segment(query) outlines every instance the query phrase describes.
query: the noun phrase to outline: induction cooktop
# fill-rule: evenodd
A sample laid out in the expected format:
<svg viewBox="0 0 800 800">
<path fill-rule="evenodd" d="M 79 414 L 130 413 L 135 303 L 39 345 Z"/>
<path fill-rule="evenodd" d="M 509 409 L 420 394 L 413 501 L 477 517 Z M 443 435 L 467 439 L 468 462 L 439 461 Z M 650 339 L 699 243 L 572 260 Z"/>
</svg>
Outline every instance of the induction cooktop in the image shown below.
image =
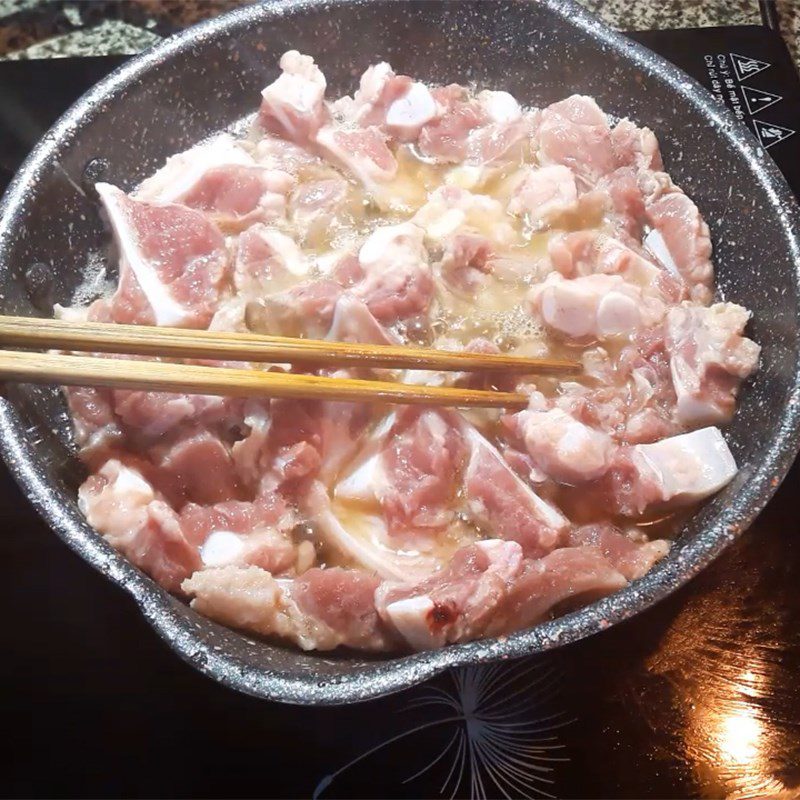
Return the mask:
<svg viewBox="0 0 800 800">
<path fill-rule="evenodd" d="M 6 796 L 434 798 L 441 797 L 799 797 L 800 787 L 800 529 L 795 499 L 800 487 L 797 465 L 753 528 L 697 579 L 657 607 L 605 633 L 556 652 L 510 664 L 461 669 L 394 696 L 348 707 L 314 709 L 278 705 L 239 695 L 207 679 L 179 660 L 141 618 L 131 599 L 76 557 L 38 518 L 4 470 L 0 469 L 0 606 L 5 613 L 0 679 L 4 725 L 2 784 Z M 631 36 L 675 62 L 728 105 L 781 167 L 796 192 L 800 192 L 800 83 L 781 36 L 765 26 L 637 32 Z M 85 90 L 123 60 L 110 57 L 0 63 L 0 179 L 4 186 L 41 133 Z"/>
</svg>

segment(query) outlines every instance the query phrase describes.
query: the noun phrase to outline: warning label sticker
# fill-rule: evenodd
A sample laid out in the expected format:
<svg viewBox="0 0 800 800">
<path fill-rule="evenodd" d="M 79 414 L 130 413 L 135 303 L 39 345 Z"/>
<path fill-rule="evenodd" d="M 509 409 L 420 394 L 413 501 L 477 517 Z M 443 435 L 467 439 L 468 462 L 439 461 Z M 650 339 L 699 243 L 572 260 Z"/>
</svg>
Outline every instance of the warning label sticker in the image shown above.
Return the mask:
<svg viewBox="0 0 800 800">
<path fill-rule="evenodd" d="M 754 127 L 759 139 L 764 147 L 767 149 L 778 143 L 783 141 L 794 135 L 797 132 L 787 127 L 769 123 L 759 120 L 753 120 Z"/>
<path fill-rule="evenodd" d="M 770 67 L 771 63 L 735 53 L 730 53 L 730 57 L 737 75 L 739 81 L 743 81 L 752 76 Z"/>
<path fill-rule="evenodd" d="M 741 88 L 749 113 L 754 115 L 783 99 L 780 95 L 743 85 Z"/>
<path fill-rule="evenodd" d="M 769 148 L 791 137 L 796 131 L 791 128 L 761 119 L 755 119 L 763 111 L 779 103 L 784 99 L 783 95 L 743 83 L 753 76 L 771 67 L 772 63 L 738 53 L 717 53 L 705 54 L 704 59 L 710 88 L 719 103 L 728 107 L 741 122 L 749 123 L 764 147 Z"/>
</svg>

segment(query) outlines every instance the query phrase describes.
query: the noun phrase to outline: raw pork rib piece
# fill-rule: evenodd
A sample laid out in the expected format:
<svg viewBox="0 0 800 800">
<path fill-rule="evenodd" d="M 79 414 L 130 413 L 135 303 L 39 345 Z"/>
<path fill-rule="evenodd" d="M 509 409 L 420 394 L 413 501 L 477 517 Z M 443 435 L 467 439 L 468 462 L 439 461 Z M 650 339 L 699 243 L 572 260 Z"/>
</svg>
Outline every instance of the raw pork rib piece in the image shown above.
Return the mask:
<svg viewBox="0 0 800 800">
<path fill-rule="evenodd" d="M 684 305 L 671 309 L 667 318 L 667 346 L 671 354 L 670 363 L 673 382 L 677 396 L 676 417 L 682 425 L 720 424 L 728 422 L 733 415 L 739 384 L 755 370 L 761 347 L 742 335 L 750 314 L 746 309 L 731 303 L 719 303 L 708 308 Z"/>
<path fill-rule="evenodd" d="M 525 215 L 537 227 L 544 227 L 565 214 L 576 212 L 578 205 L 578 194 L 575 177 L 569 168 L 559 163 L 537 169 L 528 169 L 508 206 L 509 213 L 521 216 Z"/>
<path fill-rule="evenodd" d="M 657 242 L 655 249 L 683 278 L 691 290 L 691 297 L 701 303 L 708 303 L 712 295 L 713 282 L 712 247 L 708 227 L 694 202 L 683 193 L 674 189 L 646 202 L 646 217 L 654 232 L 648 239 L 648 243 Z"/>
<path fill-rule="evenodd" d="M 444 570 L 417 586 L 385 583 L 378 589 L 376 601 L 382 618 L 415 650 L 427 650 L 481 635 L 497 608 L 504 600 L 522 568 L 523 560 L 521 547 L 515 542 L 485 540 L 458 551 Z"/>
<path fill-rule="evenodd" d="M 454 502 L 460 471 L 465 459 L 465 448 L 460 431 L 442 414 L 433 410 L 422 411 L 409 407 L 394 415 L 381 426 L 385 430 L 369 448 L 367 456 L 353 473 L 336 487 L 336 497 L 354 502 L 377 502 L 392 534 L 408 531 L 425 531 L 427 535 L 447 527 L 454 518 Z"/>
<path fill-rule="evenodd" d="M 363 300 L 377 319 L 383 322 L 390 322 L 425 311 L 430 304 L 433 291 L 433 282 L 423 242 L 423 230 L 410 222 L 399 225 L 380 227 L 369 236 L 360 249 L 358 258 L 365 275 L 364 279 L 353 288 L 354 294 Z"/>
<path fill-rule="evenodd" d="M 569 546 L 576 547 L 587 545 L 597 547 L 608 561 L 628 580 L 636 580 L 648 572 L 653 565 L 666 555 L 669 549 L 669 543 L 664 540 L 647 541 L 639 532 L 633 532 L 627 535 L 608 523 L 578 527 L 571 531 L 568 538 Z"/>
<path fill-rule="evenodd" d="M 359 87 L 352 99 L 346 96 L 333 104 L 335 110 L 351 122 L 362 127 L 375 125 L 380 127 L 395 140 L 406 142 L 415 141 L 424 125 L 438 116 L 439 112 L 433 95 L 425 84 L 413 81 L 409 76 L 396 75 L 389 64 L 382 62 L 368 68 L 361 77 Z"/>
<path fill-rule="evenodd" d="M 177 590 L 183 580 L 202 565 L 197 549 L 188 542 L 181 529 L 177 514 L 156 492 L 138 470 L 112 459 L 82 485 L 79 492 L 79 504 L 89 523 L 101 531 L 112 546 L 124 553 L 129 559 L 146 571 L 169 590 Z"/>
<path fill-rule="evenodd" d="M 514 473 L 496 449 L 471 426 L 465 433 L 471 451 L 464 478 L 464 490 L 470 512 L 481 526 L 503 538 L 518 542 L 523 548 L 525 555 L 540 556 L 558 546 L 563 532 L 568 527 L 568 521 L 559 510 L 541 498 L 521 479 Z"/>
<path fill-rule="evenodd" d="M 110 184 L 96 184 L 112 225 L 121 256 L 119 286 L 111 301 L 111 317 L 114 322 L 165 325 L 184 327 L 205 327 L 209 323 L 219 301 L 229 273 L 229 259 L 221 233 L 203 214 L 180 205 L 148 203 L 132 199 Z"/>
<path fill-rule="evenodd" d="M 714 302 L 711 236 L 697 206 L 667 175 L 654 132 L 627 119 L 612 122 L 592 98 L 575 94 L 541 109 L 524 107 L 506 91 L 429 85 L 380 62 L 365 69 L 352 95 L 326 99 L 327 79 L 311 57 L 290 49 L 280 60 L 280 75 L 263 90 L 257 113 L 244 136 L 222 132 L 173 157 L 129 194 L 105 183 L 97 186 L 116 244 L 120 277 L 115 291 L 83 308 L 57 308 L 65 320 L 164 325 L 358 343 L 574 359 L 583 370 L 571 376 L 326 367 L 313 364 L 266 364 L 265 370 L 525 392 L 528 408 L 516 412 L 262 398 L 242 399 L 148 391 L 72 388 L 66 391 L 80 453 L 89 475 L 78 492 L 81 511 L 106 540 L 168 590 L 182 593 L 199 613 L 231 626 L 307 649 L 421 650 L 511 633 L 620 589 L 645 575 L 669 550 L 669 536 L 652 527 L 677 529 L 685 509 L 723 489 L 736 476 L 736 463 L 718 427 L 732 420 L 741 383 L 756 369 L 760 347 L 744 336 L 750 312 L 732 302 Z"/>
<path fill-rule="evenodd" d="M 256 296 L 274 291 L 284 285 L 307 275 L 310 267 L 307 259 L 294 240 L 278 229 L 261 224 L 255 224 L 242 233 L 239 240 L 234 269 L 234 284 L 238 291 L 248 296 Z"/>
<path fill-rule="evenodd" d="M 617 166 L 609 124 L 606 116 L 592 98 L 576 95 L 553 104 L 543 110 L 537 133 L 540 161 L 543 165 L 558 164 L 568 167 L 584 186 L 591 186 Z"/>
<path fill-rule="evenodd" d="M 167 160 L 167 164 L 153 176 L 142 183 L 135 195 L 140 200 L 177 203 L 205 212 L 219 224 L 227 228 L 241 229 L 254 222 L 275 220 L 285 216 L 286 196 L 294 185 L 294 178 L 284 171 L 262 167 L 228 135 L 223 134 Z"/>
<path fill-rule="evenodd" d="M 326 87 L 325 77 L 311 58 L 294 51 L 287 51 L 280 60 L 281 74 L 278 79 L 263 90 L 259 119 L 264 129 L 297 144 L 305 144 L 311 141 L 327 118 L 327 112 L 323 103 Z"/>
<path fill-rule="evenodd" d="M 367 187 L 374 189 L 378 184 L 388 182 L 395 176 L 397 169 L 397 162 L 386 141 L 386 135 L 377 127 L 355 129 L 339 128 L 331 126 L 326 126 L 317 133 L 316 143 L 326 156 L 343 167 Z"/>
<path fill-rule="evenodd" d="M 640 290 L 617 275 L 598 274 L 566 280 L 556 273 L 549 275 L 545 282 L 534 287 L 530 294 L 531 306 L 548 328 L 568 338 L 590 341 L 596 339 L 603 340 L 626 335 L 647 323 L 646 313 L 657 321 L 660 308 L 647 311 L 643 306 L 643 300 Z"/>
<path fill-rule="evenodd" d="M 710 427 L 647 444 L 620 447 L 615 452 L 608 469 L 595 486 L 587 488 L 585 498 L 597 493 L 599 502 L 623 516 L 638 517 L 654 509 L 662 511 L 696 503 L 719 491 L 731 481 L 737 472 L 736 463 L 719 429 Z"/>
<path fill-rule="evenodd" d="M 432 96 L 441 110 L 419 133 L 418 144 L 420 151 L 426 156 L 453 163 L 462 162 L 472 165 L 489 165 L 512 158 L 517 145 L 522 145 L 531 132 L 534 120 L 524 114 L 516 100 L 507 92 L 483 91 L 473 98 L 464 87 L 453 84 L 432 90 Z"/>
<path fill-rule="evenodd" d="M 225 624 L 250 630 L 263 635 L 273 635 L 292 641 L 302 648 L 326 650 L 342 645 L 368 650 L 384 650 L 391 646 L 392 641 L 379 625 L 373 597 L 376 580 L 360 572 L 340 569 L 312 570 L 294 581 L 275 579 L 266 571 L 254 566 L 245 567 L 229 566 L 197 572 L 182 584 L 183 591 L 192 596 L 192 608 Z"/>
<path fill-rule="evenodd" d="M 530 454 L 535 467 L 549 477 L 561 483 L 574 484 L 597 479 L 603 475 L 609 467 L 614 448 L 612 440 L 607 434 L 589 427 L 559 408 L 543 409 L 531 408 L 516 415 L 514 423 Z"/>
</svg>

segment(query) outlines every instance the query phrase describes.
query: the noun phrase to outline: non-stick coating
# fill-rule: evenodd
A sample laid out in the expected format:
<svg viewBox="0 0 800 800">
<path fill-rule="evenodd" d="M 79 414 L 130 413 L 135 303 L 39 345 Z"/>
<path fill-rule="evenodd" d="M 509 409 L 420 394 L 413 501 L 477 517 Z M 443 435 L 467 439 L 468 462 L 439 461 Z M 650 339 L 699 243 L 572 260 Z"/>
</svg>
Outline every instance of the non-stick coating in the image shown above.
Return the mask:
<svg viewBox="0 0 800 800">
<path fill-rule="evenodd" d="M 135 597 L 148 620 L 182 657 L 225 684 L 256 695 L 294 703 L 345 703 L 401 689 L 453 665 L 519 656 L 547 649 L 593 634 L 648 607 L 697 573 L 743 530 L 772 494 L 792 461 L 798 444 L 798 213 L 789 189 L 769 158 L 745 130 L 688 77 L 648 51 L 611 32 L 570 2 L 317 2 L 268 4 L 248 7 L 187 31 L 122 67 L 80 100 L 40 142 L 4 198 L 0 223 L 0 308 L 3 313 L 43 314 L 41 279 L 51 273 L 55 301 L 67 304 L 83 280 L 88 262 L 99 263 L 108 251 L 108 237 L 88 186 L 99 177 L 128 189 L 175 153 L 255 110 L 261 88 L 276 77 L 278 57 L 289 47 L 314 55 L 328 78 L 330 96 L 352 91 L 362 69 L 383 58 L 398 70 L 431 82 L 468 82 L 509 91 L 525 103 L 540 106 L 575 92 L 593 95 L 606 111 L 648 125 L 658 134 L 669 173 L 695 198 L 712 230 L 720 295 L 753 309 L 752 336 L 764 347 L 760 372 L 746 391 L 728 437 L 741 470 L 734 482 L 693 519 L 668 557 L 646 577 L 613 596 L 560 619 L 511 636 L 407 657 L 309 654 L 252 639 L 201 618 L 114 552 L 81 518 L 74 496 L 82 473 L 72 453 L 63 405 L 55 390 L 10 386 L 0 404 L 0 443 L 8 465 L 34 505 L 72 548 Z"/>
</svg>

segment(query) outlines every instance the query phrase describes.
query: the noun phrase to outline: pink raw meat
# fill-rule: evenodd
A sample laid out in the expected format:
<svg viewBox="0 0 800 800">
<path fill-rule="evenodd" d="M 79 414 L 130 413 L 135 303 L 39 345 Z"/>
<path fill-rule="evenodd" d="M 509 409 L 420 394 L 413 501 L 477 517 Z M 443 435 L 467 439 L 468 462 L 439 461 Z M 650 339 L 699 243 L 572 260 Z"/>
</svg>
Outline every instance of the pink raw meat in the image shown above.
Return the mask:
<svg viewBox="0 0 800 800">
<path fill-rule="evenodd" d="M 667 319 L 667 348 L 670 354 L 670 365 L 673 383 L 677 396 L 676 417 L 682 425 L 720 424 L 729 422 L 734 413 L 736 397 L 740 383 L 754 371 L 758 362 L 761 347 L 743 335 L 750 313 L 740 306 L 730 303 L 718 303 L 708 308 L 687 305 L 670 309 Z"/>
<path fill-rule="evenodd" d="M 116 322 L 140 324 L 172 325 L 178 327 L 206 327 L 212 318 L 228 279 L 230 265 L 223 238 L 218 229 L 199 212 L 180 205 L 150 203 L 134 200 L 110 184 L 98 184 L 97 188 L 110 219 L 121 257 L 119 286 L 111 301 L 111 318 Z"/>
<path fill-rule="evenodd" d="M 486 121 L 485 111 L 476 100 L 470 99 L 464 87 L 454 84 L 432 90 L 433 98 L 445 111 L 423 127 L 419 136 L 419 149 L 424 155 L 434 157 L 441 161 L 450 162 L 461 162 L 468 156 L 469 134 Z"/>
<path fill-rule="evenodd" d="M 234 271 L 234 283 L 237 290 L 246 296 L 256 298 L 282 288 L 305 276 L 309 269 L 307 258 L 291 237 L 272 227 L 261 224 L 255 224 L 242 233 L 238 241 Z"/>
<path fill-rule="evenodd" d="M 568 167 L 585 187 L 595 185 L 600 177 L 609 173 L 617 166 L 610 129 L 606 116 L 591 97 L 574 95 L 543 109 L 537 134 L 540 162 L 544 165 L 558 164 Z"/>
<path fill-rule="evenodd" d="M 568 533 L 568 544 L 572 547 L 588 545 L 598 548 L 606 559 L 629 581 L 636 580 L 648 572 L 654 564 L 666 555 L 670 546 L 668 541 L 660 539 L 649 541 L 638 531 L 634 531 L 627 535 L 608 522 L 578 527 Z"/>
<path fill-rule="evenodd" d="M 349 570 L 311 570 L 296 580 L 276 580 L 266 571 L 257 567 L 226 566 L 197 572 L 181 586 L 193 598 L 192 607 L 199 612 L 227 625 L 289 640 L 306 649 L 330 650 L 342 645 L 368 650 L 384 650 L 393 643 L 378 619 L 372 597 L 373 579 L 361 572 Z"/>
<path fill-rule="evenodd" d="M 181 436 L 172 444 L 159 447 L 156 462 L 158 469 L 158 486 L 174 505 L 181 506 L 185 500 L 207 505 L 240 498 L 241 492 L 230 450 L 210 431 L 201 429 Z"/>
<path fill-rule="evenodd" d="M 493 617 L 486 631 L 486 635 L 494 635 L 530 626 L 547 618 L 560 603 L 580 601 L 584 603 L 612 593 L 624 587 L 628 581 L 604 556 L 601 550 L 595 547 L 563 547 L 540 559 L 525 560 L 522 573 L 516 580 L 504 603 Z"/>
<path fill-rule="evenodd" d="M 399 225 L 378 227 L 366 240 L 359 251 L 359 262 L 366 276 L 352 290 L 354 294 L 365 302 L 374 316 L 381 322 L 388 323 L 426 311 L 432 299 L 433 291 L 433 281 L 424 246 L 422 229 L 412 223 L 403 223 Z"/>
<path fill-rule="evenodd" d="M 89 523 L 99 531 L 110 544 L 170 591 L 178 590 L 182 581 L 202 564 L 197 549 L 188 542 L 182 531 L 175 511 L 162 499 L 139 471 L 112 458 L 84 483 L 79 489 L 79 504 Z"/>
<path fill-rule="evenodd" d="M 259 119 L 264 129 L 296 144 L 306 144 L 311 141 L 329 116 L 323 102 L 327 83 L 325 77 L 311 58 L 293 50 L 285 53 L 280 60 L 281 76 L 263 90 Z"/>
<path fill-rule="evenodd" d="M 438 265 L 443 279 L 449 286 L 457 291 L 473 296 L 486 283 L 486 277 L 492 270 L 492 245 L 486 237 L 471 233 L 456 233 L 446 241 L 442 258 Z"/>
<path fill-rule="evenodd" d="M 348 171 L 367 188 L 389 181 L 396 175 L 397 165 L 394 155 L 387 145 L 386 136 L 378 127 L 350 129 L 325 126 L 318 133 L 316 138 L 317 146 L 328 158 Z"/>
<path fill-rule="evenodd" d="M 445 529 L 453 519 L 455 495 L 466 454 L 460 431 L 436 411 L 405 408 L 399 412 L 397 420 L 389 435 L 387 446 L 381 454 L 383 484 L 375 488 L 391 532 Z"/>
<path fill-rule="evenodd" d="M 471 514 L 478 524 L 498 537 L 521 544 L 526 556 L 535 557 L 545 554 L 558 545 L 568 522 L 558 510 L 536 495 L 532 488 L 513 472 L 497 450 L 472 427 L 465 431 L 465 437 L 470 449 L 470 454 L 464 477 L 464 494 Z"/>
<path fill-rule="evenodd" d="M 442 571 L 418 585 L 384 582 L 376 592 L 375 601 L 382 619 L 414 650 L 434 649 L 445 644 L 481 637 L 497 609 L 506 599 L 523 566 L 522 548 L 516 543 L 508 541 L 486 540 L 459 550 Z"/>
</svg>

